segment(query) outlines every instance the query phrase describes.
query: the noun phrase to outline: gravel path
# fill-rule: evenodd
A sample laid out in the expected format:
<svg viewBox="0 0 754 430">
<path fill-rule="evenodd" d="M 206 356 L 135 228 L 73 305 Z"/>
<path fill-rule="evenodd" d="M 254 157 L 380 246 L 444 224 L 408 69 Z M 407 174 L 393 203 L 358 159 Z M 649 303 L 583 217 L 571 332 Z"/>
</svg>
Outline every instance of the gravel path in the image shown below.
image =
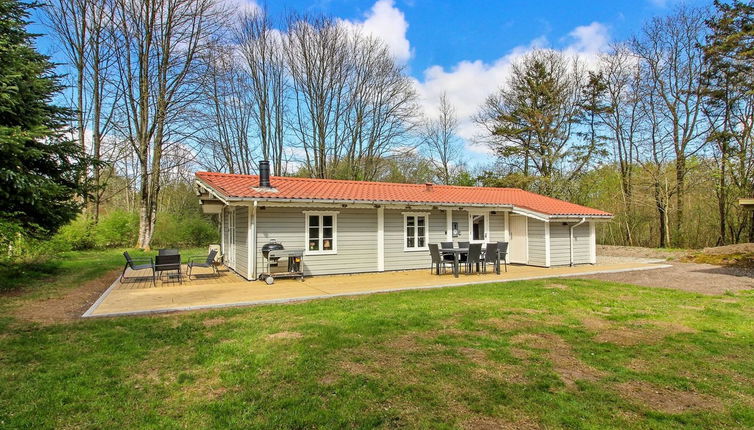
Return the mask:
<svg viewBox="0 0 754 430">
<path fill-rule="evenodd" d="M 588 279 L 597 279 L 652 287 L 669 288 L 698 293 L 714 295 L 745 290 L 754 289 L 754 270 L 749 269 L 703 264 L 670 262 L 673 267 L 653 270 L 589 275 L 582 277 Z"/>
</svg>

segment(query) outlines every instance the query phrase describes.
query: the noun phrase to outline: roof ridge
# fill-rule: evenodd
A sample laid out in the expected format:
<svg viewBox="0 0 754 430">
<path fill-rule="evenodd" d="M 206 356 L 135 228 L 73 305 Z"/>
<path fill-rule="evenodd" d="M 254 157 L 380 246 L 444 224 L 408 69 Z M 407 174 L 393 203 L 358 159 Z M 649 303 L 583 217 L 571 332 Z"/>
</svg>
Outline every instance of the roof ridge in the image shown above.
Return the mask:
<svg viewBox="0 0 754 430">
<path fill-rule="evenodd" d="M 314 178 L 290 176 L 271 176 L 271 179 L 277 179 L 301 181 L 311 181 L 337 183 L 370 184 L 381 185 L 412 186 L 410 187 L 424 186 L 426 183 L 409 183 L 378 181 L 373 181 L 346 179 L 324 178 Z M 441 187 L 465 189 L 475 189 L 482 188 L 492 190 L 527 191 L 520 188 L 510 187 L 484 187 L 461 185 L 440 184 L 432 183 L 433 187 Z M 202 171 L 198 171 L 195 175 L 203 174 L 215 176 L 243 177 L 258 178 L 259 174 L 238 174 L 218 172 Z"/>
</svg>

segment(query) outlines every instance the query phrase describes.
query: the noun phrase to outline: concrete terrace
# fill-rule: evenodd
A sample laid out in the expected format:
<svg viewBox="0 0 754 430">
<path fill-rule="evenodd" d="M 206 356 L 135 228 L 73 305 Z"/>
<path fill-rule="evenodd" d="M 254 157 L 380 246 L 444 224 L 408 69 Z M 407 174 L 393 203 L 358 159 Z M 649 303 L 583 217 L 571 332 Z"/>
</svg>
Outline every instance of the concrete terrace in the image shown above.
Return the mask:
<svg viewBox="0 0 754 430">
<path fill-rule="evenodd" d="M 509 265 L 507 273 L 496 274 L 490 269 L 490 273 L 465 275 L 455 278 L 451 274 L 435 275 L 428 270 L 419 270 L 310 277 L 303 282 L 292 279 L 278 279 L 273 286 L 261 282 L 248 282 L 229 270 L 222 270 L 219 276 L 201 275 L 189 280 L 184 276 L 183 284 L 174 279 L 159 281 L 153 287 L 150 273 L 127 273 L 130 277 L 121 282 L 118 278 L 111 286 L 83 316 L 88 317 L 146 314 L 151 313 L 289 302 L 334 297 L 407 290 L 450 287 L 463 285 L 506 282 L 520 280 L 549 278 L 663 268 L 667 265 L 641 261 L 617 261 L 609 260 L 603 263 L 570 267 L 541 268 L 529 266 Z"/>
</svg>

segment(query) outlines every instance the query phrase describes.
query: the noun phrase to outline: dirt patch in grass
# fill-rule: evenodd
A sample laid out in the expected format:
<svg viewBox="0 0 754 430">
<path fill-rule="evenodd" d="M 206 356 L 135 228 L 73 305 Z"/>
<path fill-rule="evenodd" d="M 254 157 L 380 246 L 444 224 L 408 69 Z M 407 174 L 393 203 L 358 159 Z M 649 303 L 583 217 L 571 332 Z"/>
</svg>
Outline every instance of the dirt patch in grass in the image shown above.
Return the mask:
<svg viewBox="0 0 754 430">
<path fill-rule="evenodd" d="M 605 330 L 610 329 L 612 326 L 610 322 L 601 318 L 591 316 L 589 317 L 585 317 L 581 319 L 582 325 L 589 330 L 597 332 Z"/>
<path fill-rule="evenodd" d="M 633 322 L 629 325 L 620 325 L 616 323 L 596 317 L 586 317 L 581 320 L 584 327 L 588 330 L 595 333 L 594 340 L 598 342 L 611 343 L 623 346 L 633 346 L 641 344 L 651 344 L 656 343 L 668 336 L 679 334 L 687 334 L 696 333 L 696 330 L 684 325 L 678 323 L 659 321 L 648 321 L 640 320 Z"/>
<path fill-rule="evenodd" d="M 283 331 L 277 333 L 269 334 L 266 338 L 273 339 L 299 339 L 303 337 L 303 334 L 299 332 L 287 331 Z"/>
<path fill-rule="evenodd" d="M 515 331 L 528 329 L 539 326 L 553 326 L 562 325 L 563 319 L 561 315 L 552 315 L 541 312 L 532 313 L 527 311 L 525 315 L 515 314 L 507 315 L 504 317 L 496 317 L 490 318 L 480 321 L 482 325 L 505 331 Z"/>
<path fill-rule="evenodd" d="M 16 318 L 20 320 L 47 325 L 69 322 L 80 318 L 83 313 L 95 302 L 120 274 L 120 270 L 113 270 L 100 277 L 87 282 L 76 288 L 68 289 L 45 298 L 23 301 L 13 313 Z"/>
<path fill-rule="evenodd" d="M 518 359 L 521 360 L 526 360 L 532 357 L 532 352 L 529 350 L 516 347 L 511 347 L 510 349 L 509 347 L 509 352 L 513 357 Z"/>
<path fill-rule="evenodd" d="M 473 348 L 464 347 L 457 350 L 465 357 L 466 361 L 470 362 L 477 366 L 474 373 L 483 379 L 491 378 L 510 383 L 519 384 L 523 384 L 528 382 L 524 374 L 523 368 L 519 366 L 498 362 L 489 358 L 487 353 L 484 350 Z"/>
<path fill-rule="evenodd" d="M 652 367 L 651 363 L 645 359 L 639 358 L 635 358 L 630 360 L 626 366 L 630 370 L 641 373 L 649 371 Z"/>
<path fill-rule="evenodd" d="M 552 364 L 553 368 L 568 389 L 575 389 L 577 380 L 594 381 L 605 375 L 605 373 L 586 364 L 577 357 L 570 345 L 565 342 L 561 337 L 553 334 L 523 334 L 512 337 L 511 342 L 522 344 L 538 349 L 546 350 L 548 357 Z"/>
<path fill-rule="evenodd" d="M 633 381 L 617 385 L 616 387 L 621 396 L 655 411 L 671 414 L 677 414 L 691 411 L 708 410 L 719 412 L 723 409 L 723 404 L 718 398 L 694 391 L 684 391 L 668 387 L 663 387 L 655 385 L 642 381 Z"/>
<path fill-rule="evenodd" d="M 566 285 L 558 283 L 548 283 L 544 285 L 544 288 L 549 289 L 567 290 L 571 288 L 570 287 Z"/>
<path fill-rule="evenodd" d="M 202 323 L 204 327 L 212 327 L 223 324 L 227 321 L 225 318 L 220 317 L 218 318 L 212 318 L 203 320 Z"/>
<path fill-rule="evenodd" d="M 512 315 L 505 318 L 490 318 L 481 322 L 483 325 L 506 331 L 516 331 L 531 328 L 538 325 L 537 322 L 529 318 L 516 315 Z"/>
<path fill-rule="evenodd" d="M 490 430 L 494 429 L 505 430 L 527 430 L 540 429 L 541 427 L 533 421 L 523 419 L 515 421 L 511 421 L 503 419 L 484 416 L 475 416 L 462 422 L 459 426 L 463 429 L 470 430 Z"/>
</svg>

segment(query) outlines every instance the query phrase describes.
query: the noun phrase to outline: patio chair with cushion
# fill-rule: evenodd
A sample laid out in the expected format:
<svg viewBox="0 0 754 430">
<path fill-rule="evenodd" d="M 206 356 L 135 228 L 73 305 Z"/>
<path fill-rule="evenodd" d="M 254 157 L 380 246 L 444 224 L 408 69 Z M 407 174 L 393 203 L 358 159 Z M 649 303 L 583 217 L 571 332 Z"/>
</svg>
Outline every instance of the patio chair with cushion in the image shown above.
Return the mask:
<svg viewBox="0 0 754 430">
<path fill-rule="evenodd" d="M 487 265 L 491 263 L 493 264 L 493 269 L 497 274 L 499 271 L 499 261 L 497 253 L 498 247 L 498 242 L 492 242 L 486 244 L 482 260 L 482 268 L 484 273 L 488 272 L 487 271 Z"/>
<path fill-rule="evenodd" d="M 193 267 L 211 268 L 214 275 L 218 275 L 215 263 L 215 259 L 218 252 L 216 249 L 212 249 L 207 256 L 195 256 L 189 257 L 188 265 L 188 278 L 191 279 Z"/>
<path fill-rule="evenodd" d="M 152 273 L 152 280 L 153 286 L 155 283 L 155 267 L 152 257 L 131 257 L 128 252 L 123 252 L 126 262 L 121 277 L 121 281 L 125 278 L 125 274 L 127 269 L 129 268 L 133 271 L 143 270 L 150 269 Z"/>
<path fill-rule="evenodd" d="M 181 256 L 178 254 L 172 254 L 168 255 L 158 255 L 155 259 L 154 271 L 160 273 L 165 272 L 176 271 L 179 283 L 182 283 L 181 274 Z"/>
<path fill-rule="evenodd" d="M 429 247 L 431 259 L 431 273 L 440 273 L 440 269 L 442 266 L 442 273 L 445 273 L 445 266 L 448 264 L 453 264 L 452 262 L 444 259 L 439 250 L 438 244 L 429 244 Z"/>
<path fill-rule="evenodd" d="M 482 243 L 473 243 L 469 245 L 469 251 L 467 257 L 465 261 L 466 269 L 466 273 L 469 274 L 473 271 L 474 266 L 478 267 L 481 262 Z"/>
</svg>

